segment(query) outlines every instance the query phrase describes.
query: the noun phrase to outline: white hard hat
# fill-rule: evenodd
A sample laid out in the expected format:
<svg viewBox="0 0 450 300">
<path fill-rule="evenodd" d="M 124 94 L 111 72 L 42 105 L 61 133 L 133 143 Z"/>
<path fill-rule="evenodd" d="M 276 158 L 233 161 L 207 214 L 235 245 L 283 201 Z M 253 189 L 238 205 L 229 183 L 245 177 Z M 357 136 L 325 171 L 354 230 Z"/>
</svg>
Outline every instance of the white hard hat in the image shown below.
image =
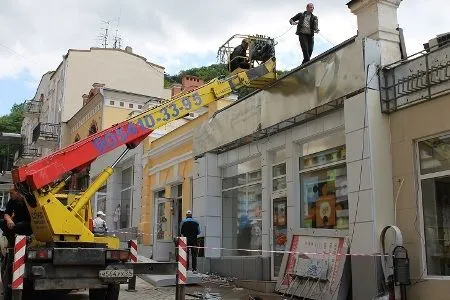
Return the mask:
<svg viewBox="0 0 450 300">
<path fill-rule="evenodd" d="M 186 214 L 188 215 L 192 215 L 192 211 L 191 210 L 187 210 Z"/>
<path fill-rule="evenodd" d="M 102 211 L 98 211 L 97 214 L 98 215 L 106 216 Z"/>
</svg>

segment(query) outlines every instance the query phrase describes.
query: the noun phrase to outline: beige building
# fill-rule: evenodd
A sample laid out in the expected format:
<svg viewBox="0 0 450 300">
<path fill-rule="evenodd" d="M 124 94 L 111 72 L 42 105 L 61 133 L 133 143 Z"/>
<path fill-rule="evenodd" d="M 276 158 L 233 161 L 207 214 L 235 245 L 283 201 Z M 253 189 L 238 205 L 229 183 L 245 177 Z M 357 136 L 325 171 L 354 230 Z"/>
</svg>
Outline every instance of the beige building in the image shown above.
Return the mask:
<svg viewBox="0 0 450 300">
<path fill-rule="evenodd" d="M 420 300 L 425 299 L 449 299 L 450 287 L 448 281 L 450 277 L 450 125 L 448 114 L 450 107 L 450 66 L 450 45 L 441 44 L 450 36 L 446 34 L 430 41 L 431 50 L 383 69 L 381 81 L 382 88 L 383 111 L 389 114 L 391 134 L 392 166 L 396 216 L 395 223 L 402 231 L 404 245 L 409 254 L 412 285 L 408 289 L 408 298 Z"/>
<path fill-rule="evenodd" d="M 111 88 L 159 98 L 169 98 L 171 91 L 164 89 L 164 68 L 148 61 L 143 57 L 133 53 L 131 47 L 126 47 L 126 49 L 92 48 L 84 50 L 69 49 L 67 53 L 55 71 L 46 73 L 42 78 L 34 98 L 27 102 L 26 109 L 27 117 L 23 124 L 22 133 L 25 139 L 24 150 L 18 155 L 16 163 L 21 164 L 28 162 L 61 147 L 71 143 L 70 134 L 66 124 L 83 105 L 82 95 L 96 82 L 100 82 Z"/>
<path fill-rule="evenodd" d="M 68 144 L 84 139 L 90 135 L 108 128 L 131 117 L 133 115 L 158 104 L 164 99 L 113 89 L 108 88 L 101 84 L 94 84 L 89 93 L 83 95 L 84 106 L 67 122 L 68 134 Z M 103 211 L 106 215 L 107 224 L 112 231 L 121 232 L 129 232 L 130 228 L 137 227 L 140 215 L 142 171 L 142 144 L 134 149 L 130 150 L 120 163 L 114 168 L 114 172 L 105 186 L 98 191 L 93 200 L 93 211 Z M 90 167 L 73 178 L 70 189 L 77 190 L 85 188 L 89 182 L 96 178 L 107 166 L 112 164 L 126 147 L 123 146 L 103 155 L 93 162 Z"/>
</svg>

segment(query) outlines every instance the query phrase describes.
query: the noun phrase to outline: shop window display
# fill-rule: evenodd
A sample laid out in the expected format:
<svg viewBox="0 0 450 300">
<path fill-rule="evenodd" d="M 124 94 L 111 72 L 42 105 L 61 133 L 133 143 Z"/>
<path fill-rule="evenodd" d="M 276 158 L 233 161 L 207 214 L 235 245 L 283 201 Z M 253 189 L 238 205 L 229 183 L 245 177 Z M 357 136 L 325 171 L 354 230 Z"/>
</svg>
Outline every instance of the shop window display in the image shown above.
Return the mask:
<svg viewBox="0 0 450 300">
<path fill-rule="evenodd" d="M 303 168 L 300 173 L 300 182 L 302 210 L 302 228 L 348 229 L 349 225 L 349 218 L 347 188 L 347 175 L 345 163 L 341 164 L 336 164 L 341 161 L 345 161 L 345 146 L 339 147 L 317 153 L 300 158 L 300 167 Z"/>
</svg>

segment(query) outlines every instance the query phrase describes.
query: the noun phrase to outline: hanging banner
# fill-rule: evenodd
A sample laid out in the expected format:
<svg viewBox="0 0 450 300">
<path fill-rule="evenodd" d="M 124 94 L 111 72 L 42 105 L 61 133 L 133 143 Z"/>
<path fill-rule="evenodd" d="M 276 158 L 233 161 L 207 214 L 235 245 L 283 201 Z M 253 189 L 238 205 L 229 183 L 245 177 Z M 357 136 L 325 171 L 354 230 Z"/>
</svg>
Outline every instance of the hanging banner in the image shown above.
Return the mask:
<svg viewBox="0 0 450 300">
<path fill-rule="evenodd" d="M 348 249 L 347 238 L 345 234 L 337 230 L 325 229 L 300 229 L 290 234 L 287 245 L 288 252 L 284 254 L 282 263 L 276 287 L 276 291 L 287 295 L 294 295 L 301 298 L 331 300 L 346 299 L 350 283 L 350 274 L 349 261 L 347 258 Z"/>
</svg>

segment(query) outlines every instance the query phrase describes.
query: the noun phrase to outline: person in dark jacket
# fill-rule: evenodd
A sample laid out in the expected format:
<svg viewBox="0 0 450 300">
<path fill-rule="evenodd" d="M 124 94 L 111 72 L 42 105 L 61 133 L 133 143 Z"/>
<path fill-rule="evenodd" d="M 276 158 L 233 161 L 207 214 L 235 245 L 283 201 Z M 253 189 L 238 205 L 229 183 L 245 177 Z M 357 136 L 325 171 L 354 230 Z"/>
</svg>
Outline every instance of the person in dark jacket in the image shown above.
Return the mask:
<svg viewBox="0 0 450 300">
<path fill-rule="evenodd" d="M 297 14 L 289 20 L 290 24 L 293 25 L 297 24 L 297 29 L 296 33 L 299 37 L 299 41 L 302 49 L 303 55 L 303 60 L 302 64 L 309 61 L 313 52 L 314 44 L 314 33 L 319 33 L 318 24 L 318 18 L 313 14 L 314 8 L 314 4 L 310 3 L 306 6 L 306 11 Z"/>
<path fill-rule="evenodd" d="M 197 271 L 197 260 L 198 248 L 197 237 L 200 233 L 200 228 L 199 224 L 196 220 L 192 218 L 192 211 L 188 210 L 186 214 L 186 218 L 182 220 L 180 228 L 180 232 L 182 236 L 186 237 L 187 241 L 187 271 L 189 268 L 189 258 L 192 254 L 192 269 L 195 274 Z"/>
<path fill-rule="evenodd" d="M 4 220 L 0 220 L 0 228 L 3 232 L 3 234 L 7 239 L 10 246 L 14 245 L 15 234 L 23 235 L 27 235 L 27 236 L 32 234 L 31 223 L 30 225 L 31 219 L 23 195 L 18 192 L 14 187 L 11 187 L 9 191 L 10 193 L 10 198 L 6 206 L 3 219 Z"/>
<path fill-rule="evenodd" d="M 231 53 L 230 58 L 229 71 L 231 72 L 238 68 L 249 69 L 250 67 L 247 56 L 248 42 L 246 39 L 243 39 L 241 43 L 241 44 L 234 48 L 233 52 Z"/>
</svg>

